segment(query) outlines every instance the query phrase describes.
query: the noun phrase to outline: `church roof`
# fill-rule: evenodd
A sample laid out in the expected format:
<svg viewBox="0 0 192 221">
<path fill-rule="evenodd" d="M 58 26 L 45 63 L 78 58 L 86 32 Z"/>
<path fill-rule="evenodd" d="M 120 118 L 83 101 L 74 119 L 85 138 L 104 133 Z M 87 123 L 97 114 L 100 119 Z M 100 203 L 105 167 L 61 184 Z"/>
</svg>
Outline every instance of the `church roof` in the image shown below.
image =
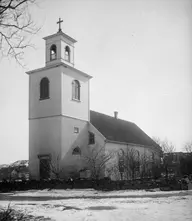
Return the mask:
<svg viewBox="0 0 192 221">
<path fill-rule="evenodd" d="M 60 31 L 56 33 L 45 37 L 42 39 L 46 40 L 50 38 L 52 38 L 58 36 L 62 36 L 67 39 L 73 43 L 76 43 L 77 41 L 68 35 L 61 31 Z"/>
<path fill-rule="evenodd" d="M 159 147 L 148 135 L 135 124 L 131 122 L 120 119 L 113 117 L 100 113 L 94 111 L 90 111 L 90 121 L 93 126 L 108 140 L 118 142 L 128 143 L 144 145 L 148 146 Z"/>
</svg>

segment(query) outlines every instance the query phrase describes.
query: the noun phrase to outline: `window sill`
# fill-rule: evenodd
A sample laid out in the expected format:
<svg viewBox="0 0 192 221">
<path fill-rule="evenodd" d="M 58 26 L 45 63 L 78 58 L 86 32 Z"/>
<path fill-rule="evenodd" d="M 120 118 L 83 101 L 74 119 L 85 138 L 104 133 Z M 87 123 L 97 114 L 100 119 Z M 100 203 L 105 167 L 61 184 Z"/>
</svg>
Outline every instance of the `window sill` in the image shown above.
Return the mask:
<svg viewBox="0 0 192 221">
<path fill-rule="evenodd" d="M 77 99 L 73 98 L 72 97 L 72 101 L 79 102 L 80 104 L 81 101 Z"/>
<path fill-rule="evenodd" d="M 39 99 L 40 101 L 50 99 L 50 97 L 46 97 L 48 98 L 41 98 Z"/>
<path fill-rule="evenodd" d="M 57 60 L 57 58 L 50 58 L 50 62 L 53 61 Z"/>
</svg>

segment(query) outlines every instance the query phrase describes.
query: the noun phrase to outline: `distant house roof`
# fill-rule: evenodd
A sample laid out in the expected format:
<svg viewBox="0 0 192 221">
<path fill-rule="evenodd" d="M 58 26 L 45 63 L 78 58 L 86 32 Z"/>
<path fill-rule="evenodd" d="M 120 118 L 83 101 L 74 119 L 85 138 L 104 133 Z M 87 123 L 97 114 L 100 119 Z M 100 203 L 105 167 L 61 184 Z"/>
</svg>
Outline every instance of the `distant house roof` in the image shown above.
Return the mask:
<svg viewBox="0 0 192 221">
<path fill-rule="evenodd" d="M 150 137 L 135 124 L 131 122 L 120 119 L 113 117 L 100 113 L 94 111 L 90 111 L 90 121 L 93 126 L 108 140 L 112 141 L 130 143 L 143 145 L 150 146 L 159 147 Z"/>
</svg>

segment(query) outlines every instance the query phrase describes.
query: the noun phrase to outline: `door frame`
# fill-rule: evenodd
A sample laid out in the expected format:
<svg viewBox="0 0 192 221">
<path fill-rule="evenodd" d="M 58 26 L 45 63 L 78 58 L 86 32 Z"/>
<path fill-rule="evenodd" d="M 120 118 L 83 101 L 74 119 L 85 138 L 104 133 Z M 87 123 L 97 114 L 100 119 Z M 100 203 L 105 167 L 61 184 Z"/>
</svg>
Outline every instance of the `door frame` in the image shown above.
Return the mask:
<svg viewBox="0 0 192 221">
<path fill-rule="evenodd" d="M 40 161 L 43 160 L 51 161 L 51 154 L 40 154 L 38 155 L 39 163 L 39 179 L 41 180 L 42 179 L 41 174 L 41 165 Z M 50 178 L 51 174 L 51 171 L 49 167 L 49 171 L 46 173 L 48 173 L 48 177 L 46 178 Z"/>
</svg>

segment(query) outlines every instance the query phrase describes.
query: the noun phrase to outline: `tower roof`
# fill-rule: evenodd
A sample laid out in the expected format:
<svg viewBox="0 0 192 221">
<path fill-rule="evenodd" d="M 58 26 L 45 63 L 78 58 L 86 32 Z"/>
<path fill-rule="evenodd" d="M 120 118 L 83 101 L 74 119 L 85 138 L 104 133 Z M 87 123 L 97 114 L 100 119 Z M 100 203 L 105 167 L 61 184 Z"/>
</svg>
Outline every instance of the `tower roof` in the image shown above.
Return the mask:
<svg viewBox="0 0 192 221">
<path fill-rule="evenodd" d="M 42 39 L 47 40 L 54 37 L 61 36 L 65 38 L 66 39 L 67 39 L 73 43 L 76 43 L 77 41 L 63 32 L 61 31 L 60 31 L 55 34 L 47 36 Z"/>
</svg>

